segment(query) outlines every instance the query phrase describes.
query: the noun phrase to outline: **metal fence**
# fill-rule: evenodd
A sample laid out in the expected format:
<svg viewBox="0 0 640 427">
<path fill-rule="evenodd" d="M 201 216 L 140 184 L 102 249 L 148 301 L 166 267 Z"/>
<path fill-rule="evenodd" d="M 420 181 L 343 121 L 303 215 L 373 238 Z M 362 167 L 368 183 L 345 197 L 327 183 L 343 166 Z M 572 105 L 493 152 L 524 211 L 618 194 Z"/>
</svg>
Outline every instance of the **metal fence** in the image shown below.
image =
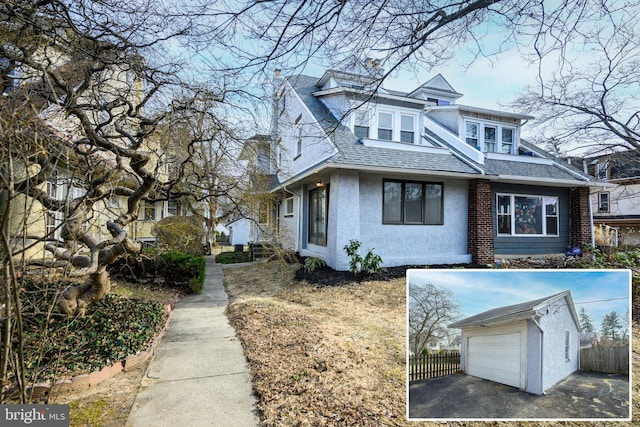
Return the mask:
<svg viewBox="0 0 640 427">
<path fill-rule="evenodd" d="M 453 374 L 460 370 L 460 352 L 453 352 L 444 354 L 431 354 L 414 356 L 410 356 L 409 361 L 409 381 L 424 379 Z"/>
</svg>

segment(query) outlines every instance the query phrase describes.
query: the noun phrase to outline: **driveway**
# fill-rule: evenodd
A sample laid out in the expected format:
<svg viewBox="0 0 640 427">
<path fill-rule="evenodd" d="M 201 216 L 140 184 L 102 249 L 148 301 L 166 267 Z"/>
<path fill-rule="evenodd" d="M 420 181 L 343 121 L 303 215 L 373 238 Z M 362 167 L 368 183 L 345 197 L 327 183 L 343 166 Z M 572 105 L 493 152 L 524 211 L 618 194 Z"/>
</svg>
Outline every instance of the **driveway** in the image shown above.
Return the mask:
<svg viewBox="0 0 640 427">
<path fill-rule="evenodd" d="M 539 396 L 526 393 L 512 387 L 462 374 L 450 375 L 411 383 L 409 387 L 409 419 L 435 418 L 440 419 L 514 418 L 521 419 L 581 419 L 608 418 L 627 419 L 630 415 L 629 381 L 627 376 L 585 372 L 578 371 L 548 390 L 546 395 Z"/>
</svg>

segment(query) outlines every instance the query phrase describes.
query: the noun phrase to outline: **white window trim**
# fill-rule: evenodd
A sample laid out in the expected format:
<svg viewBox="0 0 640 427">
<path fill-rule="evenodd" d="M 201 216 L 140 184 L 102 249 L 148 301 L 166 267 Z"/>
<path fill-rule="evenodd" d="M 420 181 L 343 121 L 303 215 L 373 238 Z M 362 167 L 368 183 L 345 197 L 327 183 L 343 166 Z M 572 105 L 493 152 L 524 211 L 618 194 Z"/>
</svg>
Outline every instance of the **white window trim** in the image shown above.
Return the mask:
<svg viewBox="0 0 640 427">
<path fill-rule="evenodd" d="M 292 197 L 287 197 L 286 199 L 285 197 L 284 210 L 284 216 L 286 217 L 290 217 L 294 215 L 294 198 Z M 289 206 L 289 202 L 290 204 L 292 206 Z M 291 208 L 290 210 L 288 209 Z"/>
<path fill-rule="evenodd" d="M 367 138 L 371 138 L 372 126 L 372 116 L 373 110 L 368 108 L 364 107 L 354 111 L 351 126 L 351 130 L 355 135 L 355 130 L 356 126 L 365 127 L 368 129 L 367 135 L 368 134 Z M 358 123 L 357 118 L 357 114 L 362 114 L 366 117 L 366 126 L 361 126 L 365 124 L 365 123 Z"/>
<path fill-rule="evenodd" d="M 417 115 L 404 113 L 401 112 L 399 115 L 399 130 L 398 139 L 401 143 L 402 141 L 402 132 L 410 132 L 412 133 L 413 141 L 410 143 L 415 145 L 416 141 L 416 136 L 417 134 L 416 129 L 417 119 Z M 413 123 L 412 129 L 403 129 L 402 126 L 402 118 L 405 117 L 409 117 L 412 119 L 412 123 Z"/>
<path fill-rule="evenodd" d="M 611 201 L 610 192 L 602 192 L 598 193 L 598 204 L 597 209 L 598 207 L 598 213 L 607 213 L 611 212 Z M 602 196 L 606 196 L 606 210 L 603 210 L 602 207 L 603 203 L 602 202 Z"/>
<path fill-rule="evenodd" d="M 496 214 L 496 220 L 500 213 L 496 211 L 498 207 L 498 198 L 501 196 L 505 196 L 510 197 L 510 213 L 505 215 L 510 215 L 510 233 L 500 233 L 496 227 L 496 232 L 497 236 L 506 237 L 515 237 L 534 238 L 547 237 L 556 238 L 560 236 L 560 221 L 559 208 L 560 200 L 559 196 L 551 196 L 531 194 L 501 193 L 497 193 L 495 198 Z M 515 215 L 515 197 L 519 197 L 542 198 L 541 217 L 542 234 L 521 234 L 515 233 L 516 220 Z M 555 217 L 557 220 L 557 226 L 558 232 L 555 234 L 548 234 L 547 229 L 546 200 L 555 198 L 556 204 L 556 215 L 550 217 Z"/>
<path fill-rule="evenodd" d="M 302 123 L 302 115 L 300 114 L 296 120 L 295 123 L 296 132 L 295 139 L 295 149 L 294 160 L 301 156 L 302 152 L 302 132 L 303 128 Z"/>
<path fill-rule="evenodd" d="M 463 123 L 464 141 L 466 142 L 466 128 L 467 124 L 474 124 L 478 126 L 477 139 L 477 143 L 476 147 L 479 147 L 481 152 L 489 152 L 501 154 L 514 154 L 518 143 L 518 138 L 517 127 L 514 125 L 503 124 L 498 122 L 485 121 L 474 118 L 464 118 Z M 496 132 L 495 149 L 492 151 L 487 151 L 485 147 L 485 127 L 496 127 Z M 503 152 L 502 149 L 503 137 L 502 133 L 503 129 L 511 129 L 513 132 L 513 141 L 509 144 L 510 148 L 509 152 Z"/>
<path fill-rule="evenodd" d="M 396 118 L 396 114 L 392 111 L 379 109 L 376 113 L 376 138 L 379 140 L 387 140 L 391 141 L 398 140 L 399 142 L 399 138 L 395 139 L 396 128 L 395 124 Z M 380 127 L 380 114 L 386 114 L 391 115 L 391 128 Z M 387 131 L 391 131 L 391 139 L 386 139 L 380 138 L 379 133 L 380 129 Z"/>
</svg>

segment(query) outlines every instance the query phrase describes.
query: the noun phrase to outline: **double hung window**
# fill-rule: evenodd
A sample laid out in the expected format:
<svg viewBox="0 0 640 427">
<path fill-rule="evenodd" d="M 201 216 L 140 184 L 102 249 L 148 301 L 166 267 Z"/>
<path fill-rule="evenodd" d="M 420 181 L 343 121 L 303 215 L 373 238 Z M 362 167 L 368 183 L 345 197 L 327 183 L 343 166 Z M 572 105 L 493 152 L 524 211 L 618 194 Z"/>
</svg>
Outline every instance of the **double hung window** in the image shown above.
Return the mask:
<svg viewBox="0 0 640 427">
<path fill-rule="evenodd" d="M 602 192 L 598 194 L 598 212 L 603 213 L 610 212 L 609 192 Z"/>
<path fill-rule="evenodd" d="M 378 112 L 378 139 L 383 140 L 393 140 L 393 114 L 385 112 Z"/>
<path fill-rule="evenodd" d="M 470 122 L 466 122 L 466 141 L 470 146 L 478 147 L 479 135 L 479 123 Z"/>
<path fill-rule="evenodd" d="M 369 128 L 370 124 L 369 115 L 369 110 L 356 110 L 354 117 L 354 134 L 359 138 L 369 138 Z"/>
<path fill-rule="evenodd" d="M 515 131 L 513 128 L 509 128 L 503 127 L 501 134 L 501 153 L 511 154 L 513 151 L 514 135 Z"/>
<path fill-rule="evenodd" d="M 400 140 L 401 142 L 413 144 L 415 141 L 414 134 L 415 136 L 414 116 L 408 115 L 401 115 L 401 123 Z"/>
<path fill-rule="evenodd" d="M 465 139 L 468 144 L 482 150 L 484 152 L 494 152 L 508 154 L 512 154 L 514 149 L 515 137 L 515 128 L 505 126 L 498 124 L 490 124 L 479 121 L 465 121 Z"/>
<path fill-rule="evenodd" d="M 485 152 L 496 152 L 496 146 L 497 128 L 494 126 L 484 126 L 484 140 Z"/>
</svg>

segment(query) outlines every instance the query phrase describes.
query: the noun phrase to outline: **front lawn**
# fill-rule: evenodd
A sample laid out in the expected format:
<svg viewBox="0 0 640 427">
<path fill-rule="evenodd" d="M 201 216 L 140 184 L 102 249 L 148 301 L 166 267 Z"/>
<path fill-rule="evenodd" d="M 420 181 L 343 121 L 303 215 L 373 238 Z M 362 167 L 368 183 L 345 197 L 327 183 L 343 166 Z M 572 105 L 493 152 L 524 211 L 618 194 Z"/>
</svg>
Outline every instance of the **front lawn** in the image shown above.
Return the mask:
<svg viewBox="0 0 640 427">
<path fill-rule="evenodd" d="M 316 277 L 320 283 L 310 283 L 296 265 L 281 266 L 275 263 L 262 263 L 225 269 L 225 286 L 231 300 L 227 313 L 239 336 L 250 364 L 259 409 L 265 426 L 297 425 L 340 426 L 346 425 L 371 426 L 406 426 L 425 425 L 406 421 L 406 308 L 405 277 L 400 267 L 379 277 L 352 277 L 350 273 L 326 271 Z M 640 333 L 633 323 L 634 370 L 640 368 Z M 474 426 L 517 426 L 517 422 L 463 422 L 455 425 Z M 640 382 L 636 374 L 633 378 L 633 413 L 638 413 Z M 569 425 L 586 426 L 591 423 L 574 422 Z M 515 268 L 526 267 L 526 263 L 519 265 L 512 263 Z M 552 425 L 567 425 L 563 423 L 548 423 Z"/>
</svg>

